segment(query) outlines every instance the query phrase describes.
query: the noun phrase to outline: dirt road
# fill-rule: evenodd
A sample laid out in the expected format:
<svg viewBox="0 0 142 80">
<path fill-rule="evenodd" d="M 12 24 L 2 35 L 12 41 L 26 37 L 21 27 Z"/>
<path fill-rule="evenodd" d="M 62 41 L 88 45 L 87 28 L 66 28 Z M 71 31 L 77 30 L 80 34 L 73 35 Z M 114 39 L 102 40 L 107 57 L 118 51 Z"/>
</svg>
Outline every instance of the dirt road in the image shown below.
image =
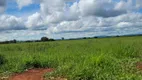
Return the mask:
<svg viewBox="0 0 142 80">
<path fill-rule="evenodd" d="M 33 69 L 29 70 L 23 73 L 19 74 L 15 74 L 8 79 L 10 80 L 43 80 L 43 77 L 45 73 L 53 71 L 53 69 Z"/>
</svg>

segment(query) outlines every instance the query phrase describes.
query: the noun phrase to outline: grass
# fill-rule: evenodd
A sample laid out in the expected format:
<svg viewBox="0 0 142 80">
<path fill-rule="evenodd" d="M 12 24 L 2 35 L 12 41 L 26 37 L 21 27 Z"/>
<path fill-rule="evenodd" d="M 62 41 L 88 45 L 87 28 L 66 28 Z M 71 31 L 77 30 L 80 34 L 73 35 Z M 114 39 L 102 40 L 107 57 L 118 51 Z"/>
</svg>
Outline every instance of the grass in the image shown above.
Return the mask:
<svg viewBox="0 0 142 80">
<path fill-rule="evenodd" d="M 5 73 L 9 73 L 22 72 L 26 69 L 31 68 L 47 68 L 47 67 L 56 69 L 54 71 L 45 75 L 46 78 L 53 77 L 64 77 L 70 80 L 142 80 L 142 72 L 136 68 L 136 63 L 138 62 L 142 62 L 142 37 L 121 37 L 119 38 L 107 38 L 95 39 L 75 40 L 69 40 L 61 41 L 49 42 L 29 43 L 6 44 L 0 45 L 0 72 L 1 74 Z"/>
</svg>

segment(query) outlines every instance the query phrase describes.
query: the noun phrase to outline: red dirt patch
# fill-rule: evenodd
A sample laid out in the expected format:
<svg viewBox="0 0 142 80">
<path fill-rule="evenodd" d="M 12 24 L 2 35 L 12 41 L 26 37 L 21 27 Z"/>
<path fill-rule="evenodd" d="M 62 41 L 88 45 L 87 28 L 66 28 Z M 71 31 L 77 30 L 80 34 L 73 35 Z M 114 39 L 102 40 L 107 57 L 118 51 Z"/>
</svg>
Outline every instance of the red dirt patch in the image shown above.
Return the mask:
<svg viewBox="0 0 142 80">
<path fill-rule="evenodd" d="M 44 80 L 43 76 L 44 76 L 45 73 L 53 71 L 53 69 L 31 69 L 27 71 L 26 71 L 23 73 L 13 75 L 8 79 L 11 80 Z"/>
<path fill-rule="evenodd" d="M 137 64 L 137 68 L 140 70 L 142 70 L 142 62 L 138 62 Z"/>
</svg>

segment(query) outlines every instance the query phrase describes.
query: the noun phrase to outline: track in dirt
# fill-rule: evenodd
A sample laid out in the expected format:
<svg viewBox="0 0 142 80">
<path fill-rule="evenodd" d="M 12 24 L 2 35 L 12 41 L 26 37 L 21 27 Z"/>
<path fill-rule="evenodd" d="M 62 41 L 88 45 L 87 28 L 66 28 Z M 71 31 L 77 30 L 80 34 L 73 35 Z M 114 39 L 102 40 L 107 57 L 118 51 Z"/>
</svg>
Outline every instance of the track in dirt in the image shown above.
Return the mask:
<svg viewBox="0 0 142 80">
<path fill-rule="evenodd" d="M 16 74 L 10 77 L 9 80 L 43 80 L 43 78 L 44 74 L 48 72 L 52 72 L 54 70 L 52 69 L 31 69 L 25 72 L 20 74 Z"/>
</svg>

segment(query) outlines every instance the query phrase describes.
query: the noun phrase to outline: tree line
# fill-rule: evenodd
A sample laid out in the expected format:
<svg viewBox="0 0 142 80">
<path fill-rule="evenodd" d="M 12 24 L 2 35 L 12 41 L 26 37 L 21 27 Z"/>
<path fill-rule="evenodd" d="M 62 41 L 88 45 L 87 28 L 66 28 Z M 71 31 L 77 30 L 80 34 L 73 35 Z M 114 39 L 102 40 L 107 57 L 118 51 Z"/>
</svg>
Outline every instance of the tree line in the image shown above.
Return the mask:
<svg viewBox="0 0 142 80">
<path fill-rule="evenodd" d="M 55 39 L 49 38 L 48 37 L 41 37 L 41 39 L 40 40 L 26 40 L 26 41 L 17 41 L 15 38 L 14 40 L 10 40 L 10 41 L 3 41 L 3 42 L 0 42 L 0 44 L 10 44 L 10 43 L 22 43 L 22 42 L 47 42 L 47 41 L 55 41 Z M 94 39 L 94 38 L 97 39 L 97 38 L 111 38 L 111 37 L 123 37 L 123 36 L 133 36 L 133 35 L 123 35 L 123 36 L 120 36 L 120 35 L 116 35 L 116 36 L 94 36 L 94 37 L 81 37 L 81 38 L 70 38 L 70 39 L 66 39 L 63 37 L 61 39 L 58 39 L 58 40 L 80 40 L 80 39 Z M 140 35 L 141 37 L 142 35 Z M 135 35 L 134 35 L 135 36 Z"/>
<path fill-rule="evenodd" d="M 43 37 L 39 40 L 31 40 L 21 41 L 17 41 L 16 39 L 8 41 L 4 41 L 0 42 L 0 44 L 7 44 L 14 43 L 27 42 L 42 42 L 51 41 L 55 41 L 55 39 L 44 37 Z"/>
</svg>

